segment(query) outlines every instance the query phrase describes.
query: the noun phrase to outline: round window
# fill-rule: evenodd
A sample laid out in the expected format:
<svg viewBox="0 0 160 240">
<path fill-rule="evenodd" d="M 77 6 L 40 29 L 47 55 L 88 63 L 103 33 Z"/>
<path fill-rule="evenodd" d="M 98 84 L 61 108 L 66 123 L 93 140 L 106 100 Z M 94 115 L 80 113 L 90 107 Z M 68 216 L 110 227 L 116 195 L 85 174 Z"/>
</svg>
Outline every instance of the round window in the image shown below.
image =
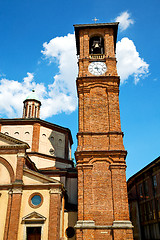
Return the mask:
<svg viewBox="0 0 160 240">
<path fill-rule="evenodd" d="M 31 196 L 29 198 L 29 205 L 33 208 L 37 208 L 41 206 L 43 202 L 43 196 L 39 193 L 35 193 L 31 194 Z"/>
<path fill-rule="evenodd" d="M 65 232 L 67 237 L 70 238 L 71 238 L 75 235 L 75 231 L 73 227 L 68 227 Z"/>
<path fill-rule="evenodd" d="M 31 200 L 31 203 L 36 206 L 40 204 L 42 200 L 40 196 L 38 195 L 34 195 Z"/>
</svg>

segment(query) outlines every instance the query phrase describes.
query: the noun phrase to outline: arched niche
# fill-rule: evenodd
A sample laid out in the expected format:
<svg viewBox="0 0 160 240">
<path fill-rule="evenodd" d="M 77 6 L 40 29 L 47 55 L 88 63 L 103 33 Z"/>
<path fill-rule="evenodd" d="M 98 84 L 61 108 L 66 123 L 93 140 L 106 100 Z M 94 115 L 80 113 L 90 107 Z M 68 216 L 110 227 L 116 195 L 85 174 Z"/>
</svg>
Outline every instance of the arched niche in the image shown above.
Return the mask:
<svg viewBox="0 0 160 240">
<path fill-rule="evenodd" d="M 5 159 L 1 157 L 0 158 L 0 183 L 3 184 L 9 184 L 13 182 L 14 180 L 14 172 L 12 167 L 9 162 Z"/>
</svg>

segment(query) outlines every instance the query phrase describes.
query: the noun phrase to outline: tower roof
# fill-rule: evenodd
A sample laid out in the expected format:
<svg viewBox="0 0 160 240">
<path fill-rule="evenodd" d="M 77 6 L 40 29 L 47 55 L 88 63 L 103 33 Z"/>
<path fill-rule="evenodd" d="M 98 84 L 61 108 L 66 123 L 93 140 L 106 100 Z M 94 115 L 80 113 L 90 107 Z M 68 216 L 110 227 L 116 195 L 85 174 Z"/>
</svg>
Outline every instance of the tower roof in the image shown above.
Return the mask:
<svg viewBox="0 0 160 240">
<path fill-rule="evenodd" d="M 29 99 L 40 101 L 37 95 L 36 94 L 34 88 L 30 94 L 29 94 L 25 100 L 31 100 Z"/>
<path fill-rule="evenodd" d="M 76 42 L 77 54 L 78 56 L 80 53 L 79 38 L 79 32 L 81 29 L 94 28 L 113 28 L 114 30 L 114 47 L 116 47 L 117 36 L 118 26 L 119 22 L 114 22 L 112 23 L 102 23 L 86 24 L 79 24 L 73 25 L 75 29 Z"/>
</svg>

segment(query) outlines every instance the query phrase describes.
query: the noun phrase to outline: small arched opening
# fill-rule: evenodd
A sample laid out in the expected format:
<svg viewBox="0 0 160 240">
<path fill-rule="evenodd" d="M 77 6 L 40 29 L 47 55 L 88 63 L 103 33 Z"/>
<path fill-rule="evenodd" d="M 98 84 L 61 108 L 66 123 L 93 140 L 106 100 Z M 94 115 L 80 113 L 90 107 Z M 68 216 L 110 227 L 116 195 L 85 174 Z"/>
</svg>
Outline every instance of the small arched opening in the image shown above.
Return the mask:
<svg viewBox="0 0 160 240">
<path fill-rule="evenodd" d="M 103 37 L 99 36 L 94 36 L 90 38 L 89 45 L 89 54 L 104 54 L 104 41 Z"/>
</svg>

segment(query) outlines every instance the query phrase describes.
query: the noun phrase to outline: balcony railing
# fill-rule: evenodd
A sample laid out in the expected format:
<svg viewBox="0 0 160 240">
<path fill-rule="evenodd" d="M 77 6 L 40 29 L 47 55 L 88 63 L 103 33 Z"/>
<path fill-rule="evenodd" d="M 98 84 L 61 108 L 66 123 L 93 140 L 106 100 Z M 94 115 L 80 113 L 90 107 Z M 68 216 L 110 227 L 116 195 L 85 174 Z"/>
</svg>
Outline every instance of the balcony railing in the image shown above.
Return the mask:
<svg viewBox="0 0 160 240">
<path fill-rule="evenodd" d="M 90 54 L 89 57 L 91 59 L 104 59 L 105 57 L 105 55 L 103 54 Z"/>
</svg>

